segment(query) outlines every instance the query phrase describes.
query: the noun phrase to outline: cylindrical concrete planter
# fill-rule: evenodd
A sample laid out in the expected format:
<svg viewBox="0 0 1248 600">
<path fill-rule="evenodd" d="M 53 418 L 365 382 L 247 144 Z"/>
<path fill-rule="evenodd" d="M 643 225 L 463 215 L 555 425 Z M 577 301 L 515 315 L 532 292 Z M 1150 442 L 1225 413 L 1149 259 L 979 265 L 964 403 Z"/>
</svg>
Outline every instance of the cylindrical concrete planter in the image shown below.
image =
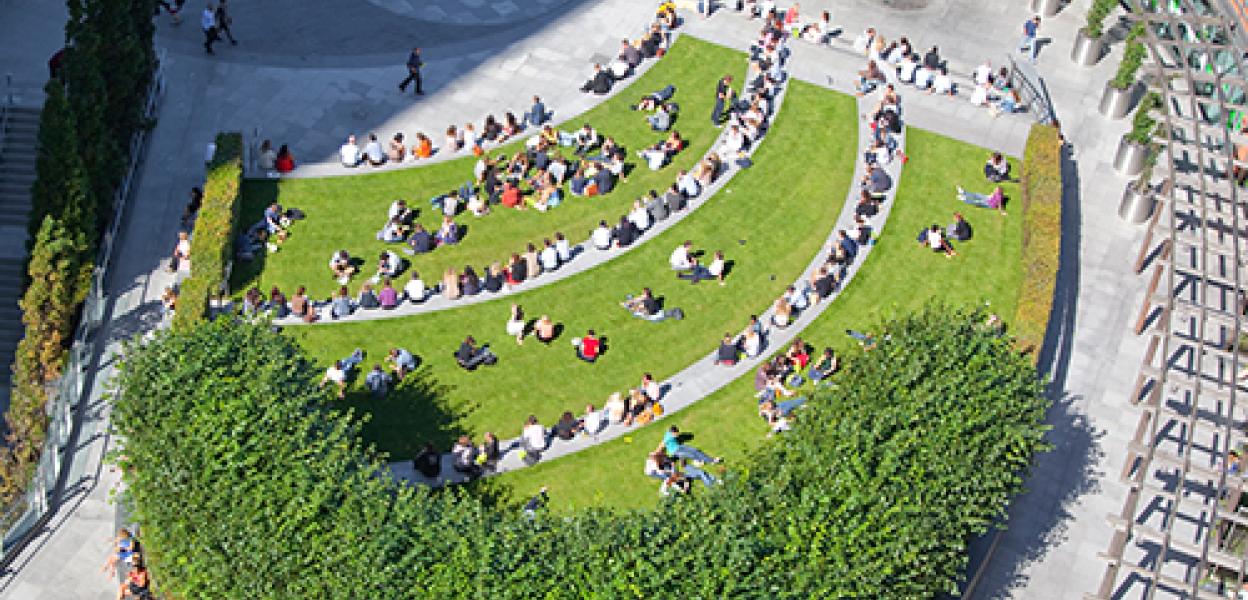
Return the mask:
<svg viewBox="0 0 1248 600">
<path fill-rule="evenodd" d="M 1102 53 L 1102 38 L 1091 38 L 1087 36 L 1084 29 L 1080 29 L 1078 33 L 1072 49 L 1071 58 L 1074 63 L 1081 66 L 1092 66 L 1098 62 Z"/>
<path fill-rule="evenodd" d="M 1118 89 L 1107 83 L 1099 105 L 1099 110 L 1101 114 L 1112 119 L 1121 119 L 1130 111 L 1134 89 L 1134 84 L 1125 89 Z"/>
<path fill-rule="evenodd" d="M 1124 220 L 1133 224 L 1139 224 L 1145 222 L 1151 217 L 1154 206 L 1154 198 L 1151 188 L 1145 187 L 1139 190 L 1137 182 L 1132 182 L 1127 185 L 1120 203 L 1118 214 Z"/>
<path fill-rule="evenodd" d="M 1061 0 L 1031 0 L 1031 6 L 1032 12 L 1039 14 L 1045 17 L 1050 17 L 1056 15 L 1062 3 Z"/>
<path fill-rule="evenodd" d="M 1123 136 L 1117 149 L 1113 163 L 1113 167 L 1119 174 L 1129 177 L 1134 177 L 1140 174 L 1148 157 L 1150 148 L 1147 144 L 1143 144 L 1130 140 L 1125 136 Z"/>
</svg>

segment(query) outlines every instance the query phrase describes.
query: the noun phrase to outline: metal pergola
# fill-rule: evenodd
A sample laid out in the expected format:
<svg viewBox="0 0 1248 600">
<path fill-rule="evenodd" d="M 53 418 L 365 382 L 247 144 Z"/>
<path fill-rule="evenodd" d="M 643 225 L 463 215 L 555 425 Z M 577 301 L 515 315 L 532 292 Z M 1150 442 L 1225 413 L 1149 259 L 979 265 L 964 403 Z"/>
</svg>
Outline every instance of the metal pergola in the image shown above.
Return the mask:
<svg viewBox="0 0 1248 600">
<path fill-rule="evenodd" d="M 1141 409 L 1121 477 L 1129 489 L 1120 513 L 1107 516 L 1115 531 L 1103 557 L 1108 563 L 1098 591 L 1086 598 L 1214 598 L 1239 597 L 1248 567 L 1248 509 L 1239 509 L 1244 486 L 1243 471 L 1230 472 L 1227 454 L 1244 443 L 1245 410 L 1241 390 L 1248 391 L 1248 366 L 1240 353 L 1247 299 L 1242 256 L 1248 210 L 1236 181 L 1248 164 L 1236 159 L 1236 149 L 1248 146 L 1245 126 L 1245 0 L 1133 0 L 1134 16 L 1147 24 L 1145 42 L 1150 51 L 1149 86 L 1163 97 L 1156 180 L 1157 204 L 1135 264 L 1136 273 L 1152 272 L 1134 329 L 1149 342 L 1130 400 Z"/>
</svg>

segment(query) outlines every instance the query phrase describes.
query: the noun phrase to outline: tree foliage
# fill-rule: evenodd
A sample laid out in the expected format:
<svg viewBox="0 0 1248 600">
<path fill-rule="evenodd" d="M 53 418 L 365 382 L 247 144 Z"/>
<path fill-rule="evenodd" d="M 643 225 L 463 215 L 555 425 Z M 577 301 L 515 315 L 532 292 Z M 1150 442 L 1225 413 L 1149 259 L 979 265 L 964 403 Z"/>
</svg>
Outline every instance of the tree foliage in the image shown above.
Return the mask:
<svg viewBox="0 0 1248 600">
<path fill-rule="evenodd" d="M 935 306 L 880 325 L 874 350 L 851 359 L 837 386 L 823 392 L 800 412 L 794 431 L 764 444 L 726 476 L 724 485 L 641 512 L 590 511 L 564 519 L 528 518 L 516 510 L 492 508 L 484 499 L 456 489 L 437 492 L 399 487 L 360 443 L 352 417 L 325 408 L 328 395 L 313 384 L 317 374 L 290 339 L 265 327 L 225 319 L 159 334 L 152 341 L 128 348 L 117 383 L 114 424 L 126 444 L 119 457 L 136 517 L 143 524 L 151 567 L 175 597 L 422 597 L 559 598 L 746 597 L 929 598 L 954 589 L 965 571 L 967 541 L 1002 520 L 1011 496 L 1019 492 L 1033 454 L 1043 448 L 1045 399 L 1032 364 L 980 314 Z"/>
</svg>

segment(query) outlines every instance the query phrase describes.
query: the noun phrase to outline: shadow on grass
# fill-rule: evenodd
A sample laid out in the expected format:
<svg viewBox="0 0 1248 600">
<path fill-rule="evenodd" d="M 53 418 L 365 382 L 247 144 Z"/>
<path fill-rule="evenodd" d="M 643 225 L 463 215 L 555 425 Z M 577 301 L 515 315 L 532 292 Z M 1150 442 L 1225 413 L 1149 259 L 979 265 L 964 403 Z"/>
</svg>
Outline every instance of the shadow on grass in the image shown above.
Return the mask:
<svg viewBox="0 0 1248 600">
<path fill-rule="evenodd" d="M 240 232 L 246 231 L 247 227 L 263 218 L 265 208 L 274 202 L 279 202 L 280 188 L 278 180 L 256 179 L 244 180 L 241 191 L 238 220 L 233 234 L 237 236 Z M 265 252 L 258 252 L 253 260 L 247 261 L 234 260 L 229 285 L 230 293 L 239 293 L 255 285 L 264 269 L 267 255 Z M 233 243 L 231 239 L 231 257 L 234 252 Z"/>
<path fill-rule="evenodd" d="M 365 389 L 350 389 L 345 399 L 334 402 L 334 408 L 350 410 L 363 421 L 361 437 L 375 444 L 377 451 L 392 460 L 411 460 L 428 441 L 439 449 L 448 450 L 460 435 L 468 432 L 459 426 L 464 416 L 476 409 L 476 403 L 457 402 L 454 406 L 446 401 L 455 388 L 438 381 L 427 366 L 422 366 L 408 376 L 385 396 L 378 398 Z M 367 372 L 376 361 L 370 358 L 361 365 L 361 372 Z"/>
</svg>

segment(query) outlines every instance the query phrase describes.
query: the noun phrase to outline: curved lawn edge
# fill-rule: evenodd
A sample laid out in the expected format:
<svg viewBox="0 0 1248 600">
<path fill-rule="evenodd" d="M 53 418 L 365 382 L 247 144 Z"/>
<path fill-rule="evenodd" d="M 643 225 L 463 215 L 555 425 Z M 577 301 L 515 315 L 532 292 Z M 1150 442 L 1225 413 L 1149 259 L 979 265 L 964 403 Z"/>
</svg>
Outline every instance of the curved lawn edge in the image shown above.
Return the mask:
<svg viewBox="0 0 1248 600">
<path fill-rule="evenodd" d="M 666 191 L 682 169 L 692 170 L 721 134 L 703 115 L 710 115 L 714 86 L 721 75 L 746 70 L 746 53 L 692 36 L 682 36 L 668 57 L 630 85 L 627 92 L 580 115 L 632 151 L 659 141 L 666 133 L 652 131 L 641 114 L 627 108 L 639 96 L 669 84 L 678 85 L 676 97 L 683 109 L 673 128 L 685 136 L 689 146 L 658 171 L 652 171 L 630 151 L 628 177 L 619 181 L 613 193 L 591 198 L 566 195 L 563 205 L 547 212 L 505 210 L 497 206 L 491 215 L 476 219 L 462 212 L 455 221 L 468 229 L 464 242 L 428 253 L 404 257 L 407 266 L 395 282 L 415 271 L 434 281 L 451 266 L 461 271 L 466 264 L 481 270 L 523 248 L 525 242 L 537 242 L 558 232 L 566 233 L 569 240 L 576 243 L 603 219 L 615 219 L 628 211 L 634 200 L 650 190 Z M 400 251 L 403 245 L 383 243 L 374 236 L 381 223 L 372 217 L 385 214 L 393 198 L 405 199 L 418 213 L 417 221 L 432 233 L 441 223 L 442 213 L 427 203 L 433 195 L 457 188 L 471 178 L 476 157 L 466 155 L 420 170 L 362 173 L 358 177 L 314 178 L 281 180 L 245 179 L 240 222 L 246 225 L 260 220 L 263 209 L 272 201 L 304 210 L 308 218 L 296 224 L 289 239 L 277 252 L 260 254 L 254 261 L 236 263 L 231 273 L 231 296 L 236 304 L 249 287 L 278 288 L 289 294 L 305 285 L 310 297 L 323 301 L 340 288 L 323 265 L 331 250 L 343 248 L 371 264 L 380 251 Z M 523 148 L 525 135 L 489 153 L 491 157 Z M 359 275 L 350 286 L 353 291 L 364 282 Z M 560 153 L 572 159 L 570 148 L 562 147 Z"/>
<path fill-rule="evenodd" d="M 763 336 L 766 351 L 753 358 L 745 358 L 732 367 L 717 366 L 715 350 L 662 382 L 664 414 L 650 424 L 626 426 L 610 422 L 594 436 L 581 436 L 569 441 L 552 440 L 543 452 L 543 465 L 557 458 L 571 455 L 665 421 L 686 408 L 747 375 L 772 355 L 776 349 L 785 347 L 823 313 L 842 293 L 869 257 L 874 244 L 860 245 L 858 256 L 846 271 L 845 277 L 829 299 L 807 308 L 785 329 L 767 328 Z M 853 226 L 859 188 L 857 182 L 865 173 L 863 161 L 855 159 L 855 169 L 841 213 L 828 235 L 826 244 L 815 255 L 796 281 L 799 285 L 825 262 L 823 250 L 835 243 L 839 231 Z M 402 481 L 435 486 L 462 482 L 467 479 L 453 469 L 453 457 L 448 453 L 442 455 L 442 475 L 433 481 L 416 472 L 411 461 L 398 461 L 387 463 L 393 476 Z M 879 213 L 871 223 L 873 236 L 883 229 L 893 206 L 900 179 L 902 161 L 894 160 L 885 168 L 893 182 Z M 520 456 L 520 437 L 499 441 L 503 456 L 489 476 L 515 471 L 527 467 Z M 859 157 L 866 149 L 872 134 L 865 120 L 859 120 L 858 143 Z M 857 100 L 858 113 L 865 113 L 871 108 L 865 97 Z M 770 323 L 774 312 L 769 306 L 759 317 L 761 323 Z M 898 151 L 905 151 L 905 128 L 898 138 Z"/>
<path fill-rule="evenodd" d="M 456 300 L 450 300 L 438 293 L 421 303 L 406 302 L 391 310 L 374 309 L 368 310 L 358 309 L 350 316 L 333 320 L 328 317 L 328 307 L 323 307 L 321 320 L 310 324 L 295 316 L 274 320 L 275 324 L 283 326 L 326 326 L 344 323 L 398 318 L 454 309 L 504 298 L 543 287 L 585 272 L 616 259 L 643 246 L 694 213 L 728 185 L 737 173 L 744 169 L 734 162 L 724 162 L 720 175 L 696 197 L 688 199 L 686 210 L 678 214 L 669 215 L 667 219 L 653 223 L 636 242 L 625 248 L 596 249 L 588 238 L 571 248 L 571 259 L 552 272 L 544 272 L 535 279 L 530 279 L 517 286 L 506 286 L 498 292 L 481 291 L 474 296 L 462 296 Z M 767 130 L 746 152 L 751 158 L 769 137 L 768 133 L 779 118 L 788 89 L 787 81 L 779 90 L 771 113 Z M 699 161 L 716 153 L 728 131 L 728 125 L 724 128 Z"/>
</svg>

